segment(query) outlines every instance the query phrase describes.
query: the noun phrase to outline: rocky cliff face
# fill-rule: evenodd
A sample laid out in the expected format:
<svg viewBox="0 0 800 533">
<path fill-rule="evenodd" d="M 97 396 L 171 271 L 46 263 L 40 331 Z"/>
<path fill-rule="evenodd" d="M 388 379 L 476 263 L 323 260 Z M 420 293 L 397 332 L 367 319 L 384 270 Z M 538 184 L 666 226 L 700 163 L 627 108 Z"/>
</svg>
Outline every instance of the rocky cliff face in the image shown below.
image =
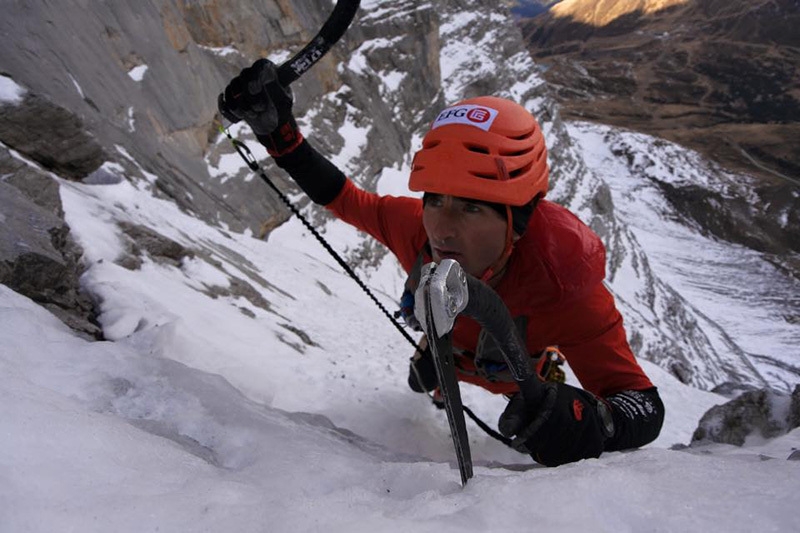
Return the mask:
<svg viewBox="0 0 800 533">
<path fill-rule="evenodd" d="M 2 281 L 41 302 L 68 312 L 83 331 L 98 336 L 85 296 L 79 297 L 77 259 L 81 254 L 70 241 L 66 224 L 60 218 L 57 178 L 104 184 L 120 180 L 123 175 L 148 187 L 209 222 L 222 224 L 237 231 L 260 225 L 258 221 L 277 216 L 276 204 L 267 196 L 254 194 L 254 183 L 227 190 L 213 187 L 203 155 L 214 133 L 216 94 L 237 67 L 232 61 L 222 61 L 212 48 L 215 36 L 204 23 L 212 19 L 253 33 L 241 42 L 260 51 L 304 40 L 303 23 L 314 27 L 322 17 L 298 17 L 287 4 L 260 3 L 261 8 L 233 8 L 233 3 L 138 2 L 134 5 L 121 2 L 91 4 L 79 1 L 5 3 L 0 28 L 6 45 L 0 51 L 0 76 L 6 97 L 0 99 L 0 171 L 3 177 L 4 235 Z M 319 13 L 312 6 L 302 5 L 304 13 Z M 252 27 L 261 18 L 260 32 Z M 247 196 L 258 200 L 245 202 Z"/>
<path fill-rule="evenodd" d="M 36 223 L 3 223 L 0 281 L 41 302 L 71 312 L 74 326 L 98 336 L 88 298 L 79 290 L 80 252 L 70 242 L 57 199 L 57 182 L 73 179 L 100 187 L 127 179 L 139 189 L 167 199 L 222 231 L 248 231 L 262 237 L 288 217 L 286 212 L 242 163 L 217 130 L 216 98 L 226 81 L 261 55 L 282 61 L 313 35 L 329 12 L 328 3 L 306 0 L 248 3 L 227 1 L 186 2 L 179 0 L 107 3 L 89 9 L 77 0 L 66 0 L 57 7 L 42 1 L 11 4 L 0 23 L 7 45 L 0 52 L 0 79 L 18 95 L 0 99 L 0 194 L 5 218 Z M 744 351 L 655 270 L 619 208 L 607 177 L 587 167 L 586 157 L 560 117 L 559 107 L 507 11 L 488 0 L 384 1 L 364 1 L 355 24 L 332 53 L 293 86 L 299 123 L 318 148 L 364 187 L 385 192 L 402 192 L 414 149 L 435 112 L 447 102 L 489 92 L 517 100 L 538 116 L 547 136 L 553 184 L 549 197 L 572 208 L 601 235 L 609 248 L 609 278 L 629 320 L 630 337 L 641 356 L 659 363 L 682 380 L 708 389 L 725 382 L 763 385 L 766 381 Z M 194 254 L 202 258 L 204 245 L 188 235 L 168 239 L 135 219 L 136 206 L 122 206 L 131 216 L 117 228 L 129 251 L 116 262 L 135 272 L 144 255 L 170 264 Z M 367 276 L 386 263 L 386 252 L 379 244 L 354 234 L 343 245 L 348 260 Z M 334 240 L 343 230 L 325 212 L 306 205 L 303 210 Z M 267 160 L 266 171 L 290 192 L 292 187 Z M 254 139 L 245 126 L 230 129 L 243 140 Z M 236 288 L 244 295 L 258 292 L 240 279 Z M 632 161 L 621 147 L 618 159 Z M 38 277 L 31 272 L 54 272 Z"/>
<path fill-rule="evenodd" d="M 203 158 L 211 139 L 215 138 L 216 96 L 229 78 L 255 56 L 292 48 L 314 33 L 328 11 L 324 2 L 262 2 L 245 5 L 235 2 L 144 1 L 131 5 L 120 1 L 88 6 L 82 1 L 69 1 L 56 4 L 35 1 L 6 4 L 0 30 L 9 44 L 0 53 L 0 68 L 27 91 L 21 107 L 4 106 L 0 120 L 0 142 L 65 177 L 81 180 L 107 160 L 123 166 L 128 176 L 146 181 L 149 174 L 160 177 L 152 186 L 184 208 L 209 221 L 218 221 L 237 231 L 259 227 L 255 221 L 272 218 L 278 206 L 267 197 L 255 193 L 255 183 L 233 189 L 214 186 Z M 307 92 L 318 94 L 332 83 L 332 62 L 327 62 L 303 80 Z M 222 42 L 231 49 L 219 50 Z"/>
</svg>

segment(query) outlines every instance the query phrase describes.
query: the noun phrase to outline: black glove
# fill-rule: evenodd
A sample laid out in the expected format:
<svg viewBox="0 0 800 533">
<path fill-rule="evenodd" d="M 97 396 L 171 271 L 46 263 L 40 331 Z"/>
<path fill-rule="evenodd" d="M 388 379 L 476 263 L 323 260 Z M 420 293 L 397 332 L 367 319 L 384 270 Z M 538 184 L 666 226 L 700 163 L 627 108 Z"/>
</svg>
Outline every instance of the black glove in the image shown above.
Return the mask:
<svg viewBox="0 0 800 533">
<path fill-rule="evenodd" d="M 291 89 L 279 83 L 277 73 L 277 65 L 266 59 L 259 59 L 253 65 L 242 70 L 239 75 L 232 80 L 218 99 L 218 107 L 221 114 L 231 122 L 246 121 L 260 142 L 265 145 L 269 153 L 274 157 L 288 154 L 298 146 L 303 139 L 292 113 L 293 99 Z"/>
<path fill-rule="evenodd" d="M 500 417 L 498 425 L 500 432 L 507 437 L 516 436 L 511 445 L 519 451 L 530 454 L 534 460 L 547 466 L 555 466 L 588 458 L 597 458 L 603 452 L 605 441 L 615 433 L 610 409 L 603 401 L 590 393 L 565 384 L 548 382 L 542 384 L 546 391 L 538 405 L 532 407 L 526 404 L 522 396 L 518 394 L 513 397 Z"/>
<path fill-rule="evenodd" d="M 423 352 L 416 351 L 410 362 L 409 368 L 408 385 L 414 392 L 423 393 L 432 391 L 438 387 L 438 380 L 432 354 L 427 343 L 424 339 L 420 344 L 423 349 Z"/>
</svg>

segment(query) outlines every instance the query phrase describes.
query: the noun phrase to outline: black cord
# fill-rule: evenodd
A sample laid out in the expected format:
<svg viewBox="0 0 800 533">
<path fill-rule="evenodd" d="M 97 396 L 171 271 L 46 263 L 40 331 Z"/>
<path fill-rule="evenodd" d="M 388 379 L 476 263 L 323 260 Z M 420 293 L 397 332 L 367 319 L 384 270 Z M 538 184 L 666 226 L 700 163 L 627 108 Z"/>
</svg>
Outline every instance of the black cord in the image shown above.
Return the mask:
<svg viewBox="0 0 800 533">
<path fill-rule="evenodd" d="M 250 169 L 258 173 L 260 177 L 278 196 L 291 211 L 311 233 L 323 247 L 359 286 L 398 330 L 415 348 L 419 348 L 417 343 L 403 327 L 389 312 L 351 268 L 308 221 L 293 204 L 289 198 L 279 190 L 255 159 L 252 153 L 244 143 L 235 139 L 226 131 L 226 135 L 230 139 L 237 151 L 247 164 Z"/>
<path fill-rule="evenodd" d="M 472 410 L 465 405 L 462 404 L 462 407 L 465 413 L 482 429 L 490 436 L 510 447 L 512 440 L 502 435 L 494 430 L 479 418 L 475 414 Z"/>
</svg>

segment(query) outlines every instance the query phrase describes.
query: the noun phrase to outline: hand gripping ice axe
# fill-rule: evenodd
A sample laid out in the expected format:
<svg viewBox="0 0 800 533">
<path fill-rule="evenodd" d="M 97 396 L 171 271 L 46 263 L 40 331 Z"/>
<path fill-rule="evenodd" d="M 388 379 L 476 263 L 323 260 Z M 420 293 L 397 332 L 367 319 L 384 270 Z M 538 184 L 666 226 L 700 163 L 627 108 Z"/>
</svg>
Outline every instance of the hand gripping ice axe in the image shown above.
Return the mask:
<svg viewBox="0 0 800 533">
<path fill-rule="evenodd" d="M 423 266 L 420 282 L 415 295 L 415 316 L 424 327 L 431 350 L 453 440 L 463 486 L 473 474 L 471 454 L 453 358 L 451 333 L 458 315 L 463 314 L 476 320 L 496 341 L 527 405 L 533 408 L 540 402 L 544 391 L 539 378 L 534 371 L 523 340 L 502 300 L 489 286 L 466 273 L 457 261 L 445 259 L 438 264 L 432 263 Z"/>
<path fill-rule="evenodd" d="M 278 67 L 278 81 L 286 87 L 295 81 L 323 57 L 328 51 L 343 35 L 351 23 L 359 7 L 360 0 L 338 0 L 329 17 L 315 37 L 299 52 Z M 234 123 L 239 121 L 238 117 L 225 115 L 227 119 Z M 224 100 L 224 94 L 219 94 L 220 101 Z"/>
</svg>

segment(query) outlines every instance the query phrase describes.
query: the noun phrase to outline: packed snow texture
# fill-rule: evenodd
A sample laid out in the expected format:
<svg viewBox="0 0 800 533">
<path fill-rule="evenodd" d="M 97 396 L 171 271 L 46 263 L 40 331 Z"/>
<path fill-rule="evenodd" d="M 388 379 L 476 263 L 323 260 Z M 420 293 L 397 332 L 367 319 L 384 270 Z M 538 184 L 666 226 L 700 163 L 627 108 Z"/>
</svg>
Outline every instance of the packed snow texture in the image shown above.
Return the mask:
<svg viewBox="0 0 800 533">
<path fill-rule="evenodd" d="M 61 184 L 67 220 L 85 252 L 89 268 L 82 281 L 100 301 L 100 321 L 111 342 L 82 340 L 37 304 L 0 285 L 1 411 L 2 531 L 317 531 L 481 531 L 519 529 L 617 531 L 624 530 L 749 531 L 755 522 L 761 530 L 790 531 L 800 518 L 800 462 L 784 460 L 800 443 L 800 430 L 756 448 L 711 446 L 694 451 L 669 450 L 670 444 L 687 443 L 701 413 L 724 398 L 685 386 L 647 361 L 643 366 L 659 387 L 668 409 L 662 437 L 645 449 L 551 469 L 540 468 L 468 424 L 476 475 L 462 490 L 444 414 L 405 386 L 409 348 L 348 277 L 317 257 L 316 245 L 295 222 L 282 227 L 265 242 L 211 228 L 137 186 L 124 181 L 106 185 Z M 113 263 L 125 253 L 125 239 L 116 226 L 121 221 L 149 226 L 197 252 L 176 267 L 146 258 L 140 270 L 131 271 Z M 493 424 L 505 402 L 474 387 L 464 387 L 464 402 Z M 235 279 L 250 284 L 260 297 L 208 296 L 212 288 L 230 288 Z"/>
</svg>

